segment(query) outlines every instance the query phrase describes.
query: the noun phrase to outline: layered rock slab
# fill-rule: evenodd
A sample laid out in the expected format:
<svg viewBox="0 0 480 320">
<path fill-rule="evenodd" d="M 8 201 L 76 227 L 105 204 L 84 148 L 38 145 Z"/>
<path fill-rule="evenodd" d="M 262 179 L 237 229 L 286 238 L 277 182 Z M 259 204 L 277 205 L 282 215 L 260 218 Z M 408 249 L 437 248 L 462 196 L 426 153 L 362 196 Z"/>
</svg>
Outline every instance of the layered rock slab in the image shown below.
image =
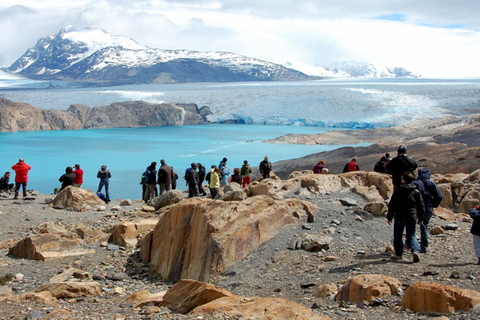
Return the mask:
<svg viewBox="0 0 480 320">
<path fill-rule="evenodd" d="M 273 238 L 282 227 L 310 222 L 314 220 L 313 212 L 315 205 L 295 199 L 283 200 L 274 200 L 266 196 L 256 196 L 241 202 L 229 202 L 194 198 L 183 201 L 162 214 L 153 232 L 142 241 L 140 255 L 145 262 L 150 262 L 150 272 L 161 275 L 167 281 L 177 281 L 181 279 L 191 279 L 205 281 L 224 272 L 228 267 L 242 259 L 261 244 Z"/>
</svg>

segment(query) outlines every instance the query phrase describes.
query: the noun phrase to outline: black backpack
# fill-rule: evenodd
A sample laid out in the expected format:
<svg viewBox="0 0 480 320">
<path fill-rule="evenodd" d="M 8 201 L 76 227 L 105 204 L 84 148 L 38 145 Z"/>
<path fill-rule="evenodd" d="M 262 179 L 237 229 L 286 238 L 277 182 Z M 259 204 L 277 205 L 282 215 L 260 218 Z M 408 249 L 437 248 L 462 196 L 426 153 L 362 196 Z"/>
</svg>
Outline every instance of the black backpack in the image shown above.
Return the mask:
<svg viewBox="0 0 480 320">
<path fill-rule="evenodd" d="M 188 185 L 190 181 L 191 177 L 191 168 L 187 168 L 185 171 L 185 173 L 184 178 L 187 184 Z"/>
</svg>

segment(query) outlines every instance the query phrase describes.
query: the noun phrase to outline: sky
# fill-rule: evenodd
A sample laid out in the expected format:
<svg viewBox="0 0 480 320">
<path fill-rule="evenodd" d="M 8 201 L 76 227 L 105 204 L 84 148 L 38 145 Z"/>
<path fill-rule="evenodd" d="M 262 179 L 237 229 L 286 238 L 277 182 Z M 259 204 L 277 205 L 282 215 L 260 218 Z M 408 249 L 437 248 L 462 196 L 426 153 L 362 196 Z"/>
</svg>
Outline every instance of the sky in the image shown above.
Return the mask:
<svg viewBox="0 0 480 320">
<path fill-rule="evenodd" d="M 0 66 L 8 67 L 41 38 L 55 35 L 65 26 L 101 28 L 112 34 L 132 38 L 141 45 L 163 49 L 183 49 L 201 51 L 227 51 L 282 64 L 299 62 L 314 66 L 324 67 L 340 61 L 360 61 L 378 65 L 404 67 L 422 77 L 480 77 L 480 0 L 228 0 L 23 0 L 1 0 L 0 5 L 0 28 L 2 35 L 0 50 Z"/>
</svg>

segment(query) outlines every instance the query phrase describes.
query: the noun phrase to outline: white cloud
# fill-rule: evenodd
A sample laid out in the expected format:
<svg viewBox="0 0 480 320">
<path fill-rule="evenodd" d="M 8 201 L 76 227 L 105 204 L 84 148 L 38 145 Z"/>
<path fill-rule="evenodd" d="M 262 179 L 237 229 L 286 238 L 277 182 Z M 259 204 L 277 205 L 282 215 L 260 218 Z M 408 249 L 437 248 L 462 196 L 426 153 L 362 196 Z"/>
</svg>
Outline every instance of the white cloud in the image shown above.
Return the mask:
<svg viewBox="0 0 480 320">
<path fill-rule="evenodd" d="M 3 32 L 3 45 L 0 49 L 0 63 L 7 66 L 11 64 L 40 38 L 55 34 L 63 27 L 71 24 L 77 27 L 100 27 L 113 34 L 130 37 L 142 45 L 166 49 L 185 49 L 203 51 L 229 51 L 262 59 L 285 59 L 299 60 L 312 65 L 322 66 L 337 60 L 359 60 L 386 65 L 402 66 L 421 75 L 436 77 L 461 76 L 480 77 L 480 64 L 477 57 L 480 50 L 480 1 L 456 0 L 419 1 L 415 0 L 391 1 L 378 0 L 362 1 L 340 0 L 258 0 L 254 1 L 228 0 L 111 0 L 95 1 L 73 0 L 31 0 L 17 1 L 11 0 L 8 5 L 21 4 L 21 7 L 0 7 L 0 27 Z"/>
</svg>

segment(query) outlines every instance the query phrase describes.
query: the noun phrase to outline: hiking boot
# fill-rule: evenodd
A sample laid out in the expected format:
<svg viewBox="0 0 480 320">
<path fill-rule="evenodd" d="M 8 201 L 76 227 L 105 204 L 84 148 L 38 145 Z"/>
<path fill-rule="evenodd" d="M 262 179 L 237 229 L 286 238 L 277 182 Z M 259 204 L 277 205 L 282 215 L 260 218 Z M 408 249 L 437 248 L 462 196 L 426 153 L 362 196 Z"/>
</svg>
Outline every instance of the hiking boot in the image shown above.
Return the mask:
<svg viewBox="0 0 480 320">
<path fill-rule="evenodd" d="M 422 249 L 421 248 L 420 253 L 426 254 L 427 253 L 427 249 Z"/>
<path fill-rule="evenodd" d="M 416 263 L 420 261 L 420 258 L 418 253 L 416 252 L 414 253 L 413 254 L 413 262 Z"/>
<path fill-rule="evenodd" d="M 396 261 L 401 260 L 404 258 L 401 256 L 399 256 L 394 254 L 394 255 L 391 256 L 392 261 L 393 260 L 398 260 Z"/>
</svg>

